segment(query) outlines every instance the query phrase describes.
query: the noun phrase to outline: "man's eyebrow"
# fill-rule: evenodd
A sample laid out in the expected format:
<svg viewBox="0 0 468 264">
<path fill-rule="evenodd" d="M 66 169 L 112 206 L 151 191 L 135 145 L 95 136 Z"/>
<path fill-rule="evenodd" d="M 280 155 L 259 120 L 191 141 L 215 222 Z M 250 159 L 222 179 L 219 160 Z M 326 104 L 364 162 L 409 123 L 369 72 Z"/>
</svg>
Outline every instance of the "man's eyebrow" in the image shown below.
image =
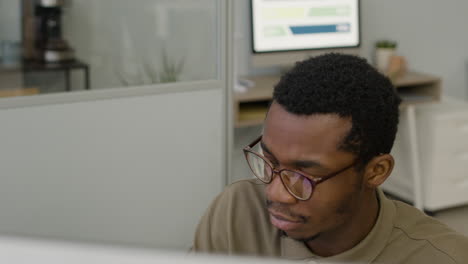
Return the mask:
<svg viewBox="0 0 468 264">
<path fill-rule="evenodd" d="M 294 167 L 303 169 L 314 168 L 326 170 L 330 170 L 319 162 L 318 161 L 308 160 L 295 160 L 297 161 L 293 161 L 292 164 Z M 260 142 L 261 147 L 265 152 L 274 157 L 275 157 L 272 152 L 271 152 L 263 141 Z"/>
</svg>

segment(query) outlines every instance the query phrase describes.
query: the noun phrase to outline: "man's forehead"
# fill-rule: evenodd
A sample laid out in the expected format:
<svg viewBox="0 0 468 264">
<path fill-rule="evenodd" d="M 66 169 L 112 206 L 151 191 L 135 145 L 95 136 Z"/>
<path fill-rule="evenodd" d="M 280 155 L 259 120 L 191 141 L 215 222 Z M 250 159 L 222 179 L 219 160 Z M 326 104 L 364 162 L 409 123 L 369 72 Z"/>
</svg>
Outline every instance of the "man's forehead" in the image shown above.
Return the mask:
<svg viewBox="0 0 468 264">
<path fill-rule="evenodd" d="M 274 103 L 271 107 L 265 122 L 263 134 L 263 142 L 273 151 L 283 151 L 287 150 L 293 152 L 294 155 L 307 155 L 313 153 L 320 154 L 324 154 L 338 151 L 338 148 L 348 134 L 352 126 L 351 118 L 343 118 L 336 114 L 316 114 L 308 116 L 303 116 L 292 114 L 288 112 L 278 104 Z"/>
<path fill-rule="evenodd" d="M 286 133 L 309 134 L 314 134 L 327 133 L 347 135 L 352 126 L 351 117 L 342 117 L 337 114 L 331 113 L 320 113 L 309 115 L 299 115 L 287 112 L 280 104 L 274 102 L 271 106 L 265 121 L 264 134 L 269 132 L 269 130 L 279 130 Z"/>
</svg>

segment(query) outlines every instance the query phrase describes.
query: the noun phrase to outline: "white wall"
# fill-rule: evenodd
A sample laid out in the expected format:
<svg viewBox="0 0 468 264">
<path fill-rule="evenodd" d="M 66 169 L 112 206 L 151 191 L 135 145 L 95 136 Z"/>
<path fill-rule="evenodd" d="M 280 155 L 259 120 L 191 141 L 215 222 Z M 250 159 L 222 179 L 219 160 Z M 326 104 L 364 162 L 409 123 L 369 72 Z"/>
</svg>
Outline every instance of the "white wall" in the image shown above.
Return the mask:
<svg viewBox="0 0 468 264">
<path fill-rule="evenodd" d="M 64 239 L 166 248 L 187 249 L 191 242 L 196 223 L 215 195 L 219 192 L 224 181 L 224 130 L 223 89 L 216 89 L 192 92 L 184 92 L 147 96 L 0 110 L 0 117 L 2 145 L 0 152 L 0 159 L 2 168 L 0 190 L 0 234 L 27 235 Z"/>
<path fill-rule="evenodd" d="M 388 38 L 398 41 L 398 52 L 406 57 L 411 69 L 430 73 L 440 76 L 443 81 L 443 93 L 454 97 L 468 99 L 468 71 L 467 67 L 468 57 L 468 35 L 467 31 L 468 21 L 468 1 L 450 0 L 446 1 L 434 0 L 415 0 L 411 1 L 397 0 L 388 1 L 382 0 L 362 0 L 363 44 L 363 54 L 371 58 L 372 45 L 377 39 Z"/>
</svg>

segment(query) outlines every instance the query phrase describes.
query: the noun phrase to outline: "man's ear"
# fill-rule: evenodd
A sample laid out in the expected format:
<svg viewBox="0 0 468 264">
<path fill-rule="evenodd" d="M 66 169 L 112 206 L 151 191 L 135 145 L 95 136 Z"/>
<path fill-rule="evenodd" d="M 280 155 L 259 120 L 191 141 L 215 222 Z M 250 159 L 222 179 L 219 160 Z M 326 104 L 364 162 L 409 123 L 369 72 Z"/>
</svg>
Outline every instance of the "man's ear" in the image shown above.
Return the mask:
<svg viewBox="0 0 468 264">
<path fill-rule="evenodd" d="M 390 175 L 393 169 L 394 165 L 394 159 L 392 155 L 388 154 L 381 154 L 381 155 L 374 157 L 366 166 L 364 174 L 364 183 L 367 187 L 372 188 L 376 188 L 382 184 Z"/>
</svg>

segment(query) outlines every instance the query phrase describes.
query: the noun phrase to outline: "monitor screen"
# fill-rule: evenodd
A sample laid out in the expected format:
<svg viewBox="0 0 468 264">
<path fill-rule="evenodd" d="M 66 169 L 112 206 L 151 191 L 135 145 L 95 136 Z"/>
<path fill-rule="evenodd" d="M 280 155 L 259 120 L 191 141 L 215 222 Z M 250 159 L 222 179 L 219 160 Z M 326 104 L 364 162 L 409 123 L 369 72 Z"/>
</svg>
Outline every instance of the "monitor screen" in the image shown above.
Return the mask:
<svg viewBox="0 0 468 264">
<path fill-rule="evenodd" d="M 260 53 L 290 51 L 337 48 L 358 47 L 360 43 L 359 6 L 359 0 L 251 0 L 251 8 L 253 53 Z"/>
</svg>

